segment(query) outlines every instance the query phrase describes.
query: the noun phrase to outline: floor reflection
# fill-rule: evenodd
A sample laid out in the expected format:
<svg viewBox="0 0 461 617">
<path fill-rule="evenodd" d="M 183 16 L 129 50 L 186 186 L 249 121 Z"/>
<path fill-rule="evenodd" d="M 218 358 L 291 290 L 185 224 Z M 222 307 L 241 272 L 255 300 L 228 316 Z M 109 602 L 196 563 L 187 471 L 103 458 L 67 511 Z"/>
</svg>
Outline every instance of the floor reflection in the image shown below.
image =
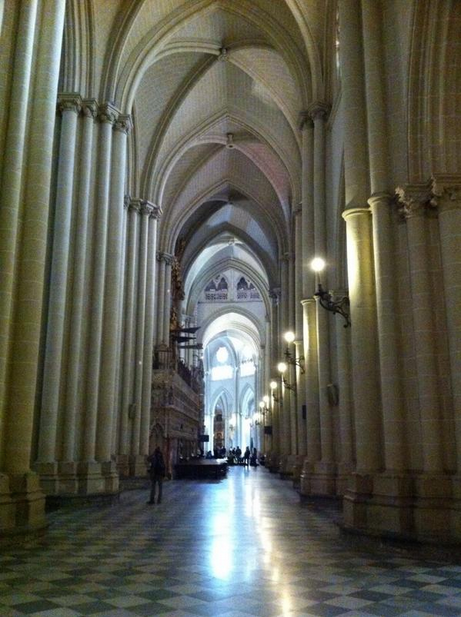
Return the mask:
<svg viewBox="0 0 461 617">
<path fill-rule="evenodd" d="M 217 616 L 228 617 L 391 616 L 419 617 L 439 615 L 461 615 L 461 566 L 420 560 L 410 555 L 380 550 L 374 553 L 365 550 L 360 544 L 353 548 L 341 538 L 328 513 L 300 506 L 298 497 L 290 485 L 263 469 L 230 468 L 228 479 L 218 482 L 181 481 L 166 483 L 162 506 L 146 507 L 146 491 L 127 491 L 116 506 L 53 513 L 47 540 L 34 548 L 10 550 L 0 555 L 0 617 L 76 617 L 82 615 L 105 617 L 131 617 L 143 615 L 169 617 Z"/>
</svg>

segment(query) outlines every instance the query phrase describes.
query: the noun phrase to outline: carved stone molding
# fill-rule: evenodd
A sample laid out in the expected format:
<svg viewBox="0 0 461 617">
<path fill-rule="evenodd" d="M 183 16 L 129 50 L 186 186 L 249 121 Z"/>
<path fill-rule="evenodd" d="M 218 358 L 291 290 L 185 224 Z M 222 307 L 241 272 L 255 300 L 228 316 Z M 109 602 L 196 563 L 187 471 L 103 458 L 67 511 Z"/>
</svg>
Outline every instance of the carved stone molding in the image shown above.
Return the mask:
<svg viewBox="0 0 461 617">
<path fill-rule="evenodd" d="M 298 121 L 299 128 L 301 131 L 309 128 L 311 129 L 313 128 L 313 124 L 312 119 L 308 111 L 304 111 L 300 112 L 299 116 Z"/>
<path fill-rule="evenodd" d="M 82 114 L 87 117 L 94 119 L 97 117 L 98 111 L 98 104 L 96 99 L 84 99 L 82 102 Z"/>
<path fill-rule="evenodd" d="M 273 306 L 278 306 L 281 294 L 281 289 L 279 288 L 274 288 L 269 291 L 269 297 L 272 301 Z"/>
<path fill-rule="evenodd" d="M 433 206 L 443 210 L 453 210 L 461 208 L 461 175 L 440 175 L 434 175 L 432 179 L 432 198 L 431 203 Z"/>
<path fill-rule="evenodd" d="M 376 205 L 380 205 L 388 208 L 395 204 L 397 197 L 386 192 L 373 193 L 368 200 L 368 204 L 372 207 Z"/>
<path fill-rule="evenodd" d="M 160 219 L 163 213 L 163 212 L 160 206 L 156 205 L 157 204 L 150 203 L 151 207 L 152 207 L 151 218 L 158 220 Z"/>
<path fill-rule="evenodd" d="M 399 210 L 400 216 L 406 219 L 416 216 L 424 216 L 431 205 L 432 194 L 430 183 L 420 183 L 396 188 L 396 194 L 398 198 Z"/>
<path fill-rule="evenodd" d="M 62 114 L 65 112 L 72 112 L 78 115 L 82 108 L 82 99 L 80 95 L 73 93 L 67 94 L 58 94 L 58 101 L 57 105 L 58 111 Z"/>
<path fill-rule="evenodd" d="M 104 103 L 99 106 L 98 114 L 98 118 L 101 123 L 105 123 L 114 124 L 118 116 L 118 111 L 112 104 L 108 103 Z"/>
<path fill-rule="evenodd" d="M 158 263 L 163 261 L 166 265 L 172 265 L 174 257 L 175 256 L 165 252 L 159 252 L 161 251 L 157 252 L 157 259 Z"/>
<path fill-rule="evenodd" d="M 318 101 L 313 103 L 309 106 L 307 111 L 312 120 L 315 122 L 315 120 L 327 120 L 331 107 L 327 102 Z"/>
<path fill-rule="evenodd" d="M 142 214 L 147 215 L 151 218 L 159 220 L 162 214 L 162 209 L 158 206 L 149 201 L 138 198 L 134 198 L 129 195 L 126 195 L 124 201 L 124 208 L 132 210 L 138 212 Z"/>
<path fill-rule="evenodd" d="M 290 252 L 285 252 L 287 253 L 282 254 L 279 259 L 280 262 L 288 262 L 294 260 L 294 253 Z"/>
<path fill-rule="evenodd" d="M 141 214 L 142 215 L 149 216 L 151 215 L 153 211 L 153 207 L 149 201 L 145 200 L 140 200 L 140 205 L 139 210 Z"/>
<path fill-rule="evenodd" d="M 221 61 L 225 62 L 229 60 L 229 51 L 227 48 L 223 47 L 220 50 L 219 56 L 218 57 L 219 61 Z"/>
<path fill-rule="evenodd" d="M 133 125 L 131 115 L 119 115 L 114 124 L 114 130 L 127 134 L 131 131 Z"/>
</svg>

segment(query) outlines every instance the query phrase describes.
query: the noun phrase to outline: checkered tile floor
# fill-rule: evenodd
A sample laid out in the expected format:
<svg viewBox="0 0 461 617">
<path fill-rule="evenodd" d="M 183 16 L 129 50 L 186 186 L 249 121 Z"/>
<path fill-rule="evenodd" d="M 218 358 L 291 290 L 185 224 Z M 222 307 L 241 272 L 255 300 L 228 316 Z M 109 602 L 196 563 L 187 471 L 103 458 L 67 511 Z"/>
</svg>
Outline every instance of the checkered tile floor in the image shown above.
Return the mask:
<svg viewBox="0 0 461 617">
<path fill-rule="evenodd" d="M 118 505 L 55 512 L 51 517 L 52 525 L 45 541 L 34 548 L 11 550 L 0 554 L 0 616 L 71 617 L 85 615 L 112 617 L 134 617 L 138 616 L 189 617 L 205 616 L 230 617 L 389 616 L 424 617 L 461 615 L 461 566 L 425 561 L 409 555 L 383 550 L 371 552 L 361 548 L 354 549 L 340 537 L 330 517 L 317 508 L 301 506 L 291 486 L 262 469 L 231 468 L 227 479 L 220 482 L 177 481 L 165 484 L 162 505 L 147 506 L 148 490 L 125 491 Z"/>
</svg>

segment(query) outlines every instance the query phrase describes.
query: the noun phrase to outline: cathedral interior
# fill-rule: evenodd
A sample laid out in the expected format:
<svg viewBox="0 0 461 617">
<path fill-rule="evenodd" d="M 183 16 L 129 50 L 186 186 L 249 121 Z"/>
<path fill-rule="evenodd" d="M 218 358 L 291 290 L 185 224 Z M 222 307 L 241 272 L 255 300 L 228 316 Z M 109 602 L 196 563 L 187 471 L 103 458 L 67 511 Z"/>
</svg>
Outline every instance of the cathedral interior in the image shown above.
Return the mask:
<svg viewBox="0 0 461 617">
<path fill-rule="evenodd" d="M 0 558 L 0 615 L 157 615 L 443 615 L 461 614 L 461 566 L 386 552 L 378 542 L 400 542 L 419 547 L 457 547 L 461 541 L 461 217 L 461 3 L 457 0 L 3 0 L 0 5 Z M 230 469 L 226 480 L 213 484 L 175 480 L 175 466 L 203 454 L 248 447 L 264 459 L 259 469 Z M 163 510 L 145 506 L 146 458 L 158 446 L 164 454 L 167 472 Z M 248 555 L 239 569 L 237 547 Z M 359 549 L 346 544 L 358 536 Z"/>
</svg>

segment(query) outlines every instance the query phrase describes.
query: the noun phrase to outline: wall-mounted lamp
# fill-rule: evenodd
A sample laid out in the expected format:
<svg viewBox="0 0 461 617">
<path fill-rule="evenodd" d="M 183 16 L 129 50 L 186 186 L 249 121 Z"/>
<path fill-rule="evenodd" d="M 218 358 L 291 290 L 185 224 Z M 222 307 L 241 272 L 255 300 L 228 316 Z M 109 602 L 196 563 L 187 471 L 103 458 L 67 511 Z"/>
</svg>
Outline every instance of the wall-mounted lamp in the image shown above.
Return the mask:
<svg viewBox="0 0 461 617">
<path fill-rule="evenodd" d="M 279 402 L 279 398 L 276 396 L 275 392 L 278 386 L 277 382 L 273 380 L 274 381 L 271 381 L 269 385 L 272 395 L 273 401 L 277 403 Z"/>
<path fill-rule="evenodd" d="M 284 334 L 285 341 L 287 342 L 287 346 L 284 353 L 285 358 L 287 363 L 296 366 L 300 368 L 302 374 L 306 373 L 305 372 L 304 361 L 304 356 L 300 356 L 296 358 L 292 356 L 289 350 L 288 344 L 294 343 L 295 338 L 295 333 L 289 331 Z"/>
<path fill-rule="evenodd" d="M 288 365 L 284 362 L 280 362 L 277 367 L 278 371 L 281 373 L 284 386 L 289 390 L 295 390 L 295 385 L 291 384 L 285 379 L 284 374 L 288 368 Z"/>
<path fill-rule="evenodd" d="M 338 313 L 344 318 L 346 322 L 344 326 L 346 328 L 351 326 L 351 323 L 349 313 L 349 307 L 350 305 L 348 296 L 344 296 L 338 300 L 334 301 L 331 295 L 328 291 L 324 290 L 319 279 L 317 292 L 313 295 L 319 298 L 320 305 L 326 310 L 334 314 Z M 311 265 L 312 270 L 317 274 L 324 270 L 326 263 L 322 258 L 317 257 L 312 260 Z"/>
</svg>

